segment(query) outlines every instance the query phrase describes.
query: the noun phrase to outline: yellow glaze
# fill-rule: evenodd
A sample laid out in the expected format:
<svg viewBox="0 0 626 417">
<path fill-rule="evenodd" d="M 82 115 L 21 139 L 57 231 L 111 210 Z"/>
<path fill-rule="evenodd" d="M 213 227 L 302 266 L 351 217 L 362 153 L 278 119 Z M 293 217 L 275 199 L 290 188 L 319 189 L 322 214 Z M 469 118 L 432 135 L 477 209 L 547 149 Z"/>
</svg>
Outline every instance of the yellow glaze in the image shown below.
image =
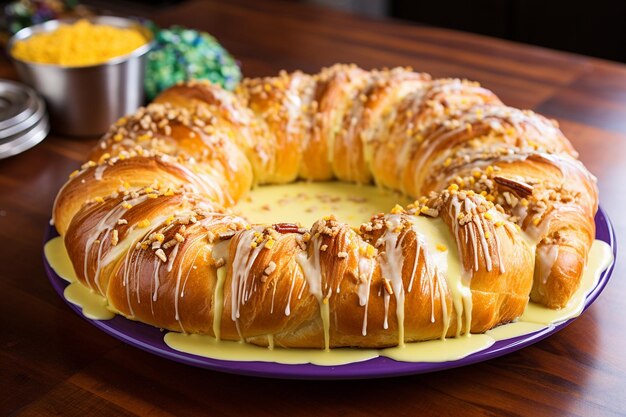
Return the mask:
<svg viewBox="0 0 626 417">
<path fill-rule="evenodd" d="M 214 291 L 214 298 L 213 303 L 215 307 L 214 315 L 213 320 L 213 329 L 215 337 L 218 341 L 221 339 L 221 320 L 224 302 L 223 299 L 223 288 L 224 282 L 226 278 L 227 272 L 227 268 L 224 266 L 217 269 L 217 282 L 216 287 Z"/>
<path fill-rule="evenodd" d="M 64 296 L 66 300 L 80 307 L 85 317 L 97 320 L 107 320 L 112 318 L 116 315 L 107 308 L 107 300 L 79 282 L 73 268 L 61 237 L 55 237 L 46 243 L 44 247 L 44 254 L 49 264 L 59 277 L 70 283 L 64 290 Z"/>
<path fill-rule="evenodd" d="M 80 307 L 84 316 L 90 319 L 99 320 L 106 320 L 111 319 L 116 315 L 107 308 L 107 300 L 87 287 L 76 281 L 67 286 L 64 291 L 64 297 L 70 302 Z"/>
<path fill-rule="evenodd" d="M 70 283 L 76 282 L 78 280 L 65 247 L 63 239 L 60 237 L 55 237 L 47 242 L 44 247 L 44 254 L 49 264 L 59 277 Z"/>
<path fill-rule="evenodd" d="M 583 276 L 580 288 L 566 307 L 560 310 L 553 310 L 531 303 L 517 322 L 497 327 L 483 334 L 465 335 L 456 338 L 406 344 L 402 346 L 378 350 L 370 349 L 284 349 L 276 346 L 270 349 L 239 342 L 220 341 L 210 336 L 200 335 L 190 335 L 170 332 L 165 335 L 164 340 L 167 345 L 176 350 L 216 359 L 242 361 L 264 361 L 291 364 L 313 363 L 318 365 L 331 366 L 362 361 L 382 356 L 405 362 L 438 362 L 456 360 L 487 348 L 497 341 L 532 333 L 577 316 L 581 313 L 585 298 L 597 282 L 602 271 L 606 269 L 613 259 L 610 247 L 604 242 L 596 240 L 590 250 L 588 264 Z M 304 210 L 290 211 L 287 202 L 281 207 L 282 215 L 273 218 L 274 213 L 253 209 L 270 201 L 278 202 L 290 192 L 320 194 L 339 196 L 341 205 L 355 203 L 339 212 L 338 218 L 359 224 L 373 212 L 386 211 L 396 197 L 373 187 L 355 186 L 340 183 L 332 187 L 320 184 L 299 183 L 285 186 L 261 187 L 252 193 L 253 201 L 239 204 L 240 210 L 247 206 L 246 213 L 251 220 L 265 223 L 272 222 L 299 221 L 305 224 L 324 215 L 322 208 L 303 221 L 309 214 Z M 46 258 L 57 274 L 70 283 L 64 294 L 69 301 L 82 307 L 84 316 L 94 319 L 107 319 L 113 317 L 113 313 L 107 309 L 105 299 L 78 283 L 61 238 L 57 237 L 46 243 L 44 250 Z M 429 234 L 426 244 L 430 246 L 442 239 L 435 227 L 429 228 L 431 224 L 415 223 L 416 230 Z M 290 209 L 314 204 L 314 197 L 294 198 Z M 354 199 L 360 201 L 361 196 L 369 199 L 364 202 L 349 202 L 345 195 L 358 195 Z M 218 270 L 218 277 L 223 279 L 224 271 Z M 453 263 L 448 272 L 457 271 Z M 448 259 L 450 253 L 441 253 Z M 446 241 L 449 248 L 455 246 Z"/>
<path fill-rule="evenodd" d="M 396 360 L 404 362 L 443 362 L 457 360 L 490 347 L 496 341 L 492 338 L 483 334 L 468 334 L 459 337 L 444 339 L 440 339 L 422 342 L 412 343 L 407 343 L 402 346 L 394 347 L 380 350 L 380 356 L 384 356 Z"/>
<path fill-rule="evenodd" d="M 277 347 L 270 349 L 241 342 L 227 341 L 217 341 L 214 337 L 203 335 L 191 335 L 173 332 L 168 332 L 163 339 L 167 345 L 175 350 L 215 359 L 241 361 L 256 361 L 273 362 L 287 364 L 299 364 L 312 363 L 317 365 L 332 366 L 368 360 L 379 356 L 378 351 L 367 349 L 333 349 L 329 350 L 315 349 L 283 349 Z"/>
<path fill-rule="evenodd" d="M 372 186 L 337 182 L 297 182 L 292 184 L 280 185 L 261 186 L 254 189 L 237 203 L 233 209 L 253 223 L 261 224 L 286 223 L 299 223 L 309 228 L 315 221 L 332 214 L 340 221 L 356 227 L 369 220 L 373 214 L 389 212 L 397 203 L 405 205 L 411 201 L 396 192 Z"/>
<path fill-rule="evenodd" d="M 542 324 L 520 321 L 499 326 L 484 333 L 495 340 L 495 341 L 508 339 L 536 332 L 543 329 L 547 328 L 548 326 Z"/>
</svg>

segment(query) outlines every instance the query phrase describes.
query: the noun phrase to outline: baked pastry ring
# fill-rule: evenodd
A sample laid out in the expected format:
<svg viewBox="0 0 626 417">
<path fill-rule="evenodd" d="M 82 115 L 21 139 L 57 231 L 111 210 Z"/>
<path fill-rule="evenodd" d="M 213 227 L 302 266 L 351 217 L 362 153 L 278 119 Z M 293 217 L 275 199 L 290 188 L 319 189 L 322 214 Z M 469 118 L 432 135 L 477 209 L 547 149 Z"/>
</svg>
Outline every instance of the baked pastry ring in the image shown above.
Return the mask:
<svg viewBox="0 0 626 417">
<path fill-rule="evenodd" d="M 533 113 L 504 106 L 494 94 L 475 83 L 453 79 L 436 80 L 404 68 L 369 72 L 354 66 L 336 65 L 313 76 L 299 72 L 272 77 L 245 80 L 234 94 L 208 83 L 192 82 L 169 88 L 147 107 L 117 122 L 100 142 L 85 165 L 71 176 L 56 198 L 53 216 L 80 281 L 108 299 L 109 307 L 128 318 L 175 331 L 208 334 L 222 339 L 288 347 L 379 347 L 485 331 L 521 316 L 529 298 L 554 309 L 565 305 L 578 286 L 595 233 L 594 216 L 598 206 L 595 178 L 586 170 L 555 122 Z M 297 178 L 379 184 L 419 198 L 415 203 L 374 217 L 357 231 L 331 217 L 318 220 L 310 229 L 294 224 L 252 225 L 228 209 L 255 184 L 294 182 Z"/>
</svg>

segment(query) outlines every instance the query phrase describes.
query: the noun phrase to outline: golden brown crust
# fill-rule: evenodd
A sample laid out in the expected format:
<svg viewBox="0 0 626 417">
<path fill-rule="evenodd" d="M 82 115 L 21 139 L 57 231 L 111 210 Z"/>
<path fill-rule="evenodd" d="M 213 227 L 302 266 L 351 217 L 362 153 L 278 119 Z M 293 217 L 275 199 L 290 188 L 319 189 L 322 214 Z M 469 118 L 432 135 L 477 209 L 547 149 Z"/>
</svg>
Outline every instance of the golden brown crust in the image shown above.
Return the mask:
<svg viewBox="0 0 626 417">
<path fill-rule="evenodd" d="M 358 346 L 381 347 L 471 332 L 479 333 L 519 317 L 529 298 L 554 308 L 565 305 L 577 287 L 595 234 L 593 218 L 598 207 L 595 180 L 576 159 L 576 153 L 554 122 L 533 113 L 505 107 L 494 94 L 474 83 L 451 79 L 437 80 L 401 67 L 390 71 L 366 71 L 354 66 L 333 66 L 316 75 L 282 73 L 277 77 L 245 80 L 234 95 L 208 83 L 192 82 L 168 89 L 153 104 L 115 124 L 80 171 L 62 188 L 55 203 L 54 218 L 81 281 L 108 298 L 110 306 L 126 317 L 172 330 L 206 334 L 264 345 L 271 334 L 275 344 L 290 347 Z M 255 183 L 284 183 L 298 178 L 313 180 L 339 179 L 361 183 L 375 182 L 420 198 L 414 205 L 375 217 L 357 231 L 331 218 L 318 221 L 311 230 L 292 225 L 254 226 L 228 212 L 228 207 Z M 448 229 L 460 255 L 460 278 L 469 292 L 464 296 L 453 289 L 442 257 L 454 248 L 433 248 L 417 222 L 423 216 L 437 218 Z M 536 257 L 522 234 L 523 230 L 537 242 Z"/>
</svg>

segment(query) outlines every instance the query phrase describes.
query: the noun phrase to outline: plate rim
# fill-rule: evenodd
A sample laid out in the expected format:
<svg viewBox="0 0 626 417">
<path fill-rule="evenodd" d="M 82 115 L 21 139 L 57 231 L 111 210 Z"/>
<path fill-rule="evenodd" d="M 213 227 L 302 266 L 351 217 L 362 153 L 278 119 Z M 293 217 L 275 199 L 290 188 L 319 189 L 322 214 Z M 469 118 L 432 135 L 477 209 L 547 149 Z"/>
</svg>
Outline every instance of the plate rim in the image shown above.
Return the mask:
<svg viewBox="0 0 626 417">
<path fill-rule="evenodd" d="M 497 341 L 490 347 L 453 361 L 435 362 L 401 362 L 382 356 L 359 362 L 334 366 L 308 364 L 282 364 L 273 362 L 220 360 L 174 350 L 165 343 L 163 339 L 165 332 L 155 327 L 117 315 L 111 320 L 96 320 L 85 317 L 80 307 L 73 304 L 64 297 L 63 292 L 68 283 L 56 274 L 43 253 L 43 261 L 46 274 L 55 291 L 74 312 L 100 330 L 129 345 L 170 360 L 188 365 L 221 372 L 248 376 L 287 379 L 325 380 L 382 378 L 427 373 L 466 366 L 496 358 L 534 344 L 563 329 L 577 319 L 580 315 L 529 334 L 509 339 Z M 602 273 L 595 287 L 587 294 L 581 315 L 591 306 L 603 291 L 611 278 L 617 258 L 617 241 L 613 225 L 605 210 L 599 206 L 595 217 L 596 239 L 602 240 L 610 246 L 613 254 L 613 260 Z M 53 226 L 48 225 L 44 234 L 43 245 L 58 235 Z M 144 336 L 147 331 L 152 338 L 161 337 L 155 341 L 147 341 L 138 338 L 137 334 Z M 127 325 L 135 332 L 134 336 L 128 334 Z"/>
</svg>

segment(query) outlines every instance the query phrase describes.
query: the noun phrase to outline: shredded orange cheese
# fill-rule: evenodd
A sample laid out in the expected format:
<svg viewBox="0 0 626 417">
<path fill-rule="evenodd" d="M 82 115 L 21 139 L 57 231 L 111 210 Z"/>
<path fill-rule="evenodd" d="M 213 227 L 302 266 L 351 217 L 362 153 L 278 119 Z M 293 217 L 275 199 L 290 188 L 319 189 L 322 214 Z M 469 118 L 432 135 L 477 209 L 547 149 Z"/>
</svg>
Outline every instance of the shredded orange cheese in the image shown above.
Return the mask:
<svg viewBox="0 0 626 417">
<path fill-rule="evenodd" d="M 122 56 L 130 53 L 134 50 L 147 43 L 147 39 L 137 30 L 130 28 L 119 28 L 105 25 L 93 24 L 87 20 L 83 19 L 71 24 L 63 25 L 51 32 L 36 34 L 29 38 L 16 43 L 11 52 L 14 57 L 23 61 L 45 64 L 52 64 L 66 66 L 84 66 L 101 64 L 115 57 Z"/>
</svg>

